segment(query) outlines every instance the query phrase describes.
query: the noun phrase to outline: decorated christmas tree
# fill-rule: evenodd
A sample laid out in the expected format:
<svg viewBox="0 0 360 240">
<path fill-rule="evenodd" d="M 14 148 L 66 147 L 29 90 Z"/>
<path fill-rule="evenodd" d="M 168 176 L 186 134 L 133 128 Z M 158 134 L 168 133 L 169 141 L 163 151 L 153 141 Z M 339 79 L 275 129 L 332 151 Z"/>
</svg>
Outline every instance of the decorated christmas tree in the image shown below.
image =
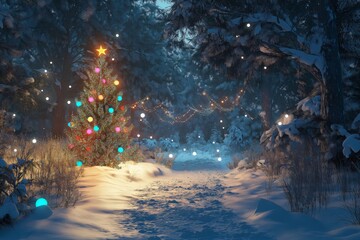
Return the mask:
<svg viewBox="0 0 360 240">
<path fill-rule="evenodd" d="M 123 93 L 121 89 L 121 82 L 108 66 L 106 59 L 106 50 L 100 46 L 97 59 L 92 70 L 87 72 L 88 78 L 85 82 L 83 91 L 75 102 L 77 112 L 70 119 L 66 133 L 70 142 L 69 147 L 74 152 L 78 159 L 76 164 L 80 165 L 84 164 L 90 166 L 98 165 L 99 166 L 109 166 L 114 167 L 118 165 L 120 161 L 129 160 L 137 161 L 137 151 L 136 146 L 131 146 L 131 141 L 130 134 L 132 126 L 129 122 L 129 117 L 127 114 L 127 108 L 123 103 Z"/>
</svg>

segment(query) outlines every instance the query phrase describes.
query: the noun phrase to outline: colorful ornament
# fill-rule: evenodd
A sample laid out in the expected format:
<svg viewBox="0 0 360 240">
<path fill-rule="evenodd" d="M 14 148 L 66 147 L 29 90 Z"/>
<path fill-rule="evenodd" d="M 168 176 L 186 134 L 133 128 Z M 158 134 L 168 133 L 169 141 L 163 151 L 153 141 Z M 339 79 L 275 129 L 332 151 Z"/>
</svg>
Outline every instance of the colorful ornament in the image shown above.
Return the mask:
<svg viewBox="0 0 360 240">
<path fill-rule="evenodd" d="M 92 132 L 92 129 L 87 129 L 86 133 L 89 135 L 92 134 L 93 130 Z"/>
<path fill-rule="evenodd" d="M 98 51 L 98 56 L 99 56 L 103 55 L 101 54 L 106 55 L 106 50 L 108 49 L 102 48 L 101 44 L 100 46 L 101 47 L 95 50 Z"/>
<path fill-rule="evenodd" d="M 75 147 L 74 144 L 69 144 L 68 147 L 70 150 Z"/>
<path fill-rule="evenodd" d="M 47 206 L 48 204 L 47 200 L 44 198 L 40 198 L 36 200 L 35 206 L 38 207 L 43 206 Z"/>
<path fill-rule="evenodd" d="M 67 126 L 68 124 L 68 127 L 73 127 L 73 123 L 72 122 L 68 122 Z"/>
<path fill-rule="evenodd" d="M 104 98 L 104 96 L 103 95 L 99 95 L 98 98 L 101 102 Z"/>
<path fill-rule="evenodd" d="M 117 102 L 118 100 L 119 102 L 122 101 L 123 97 L 122 99 L 122 96 L 118 96 L 117 98 Z"/>
<path fill-rule="evenodd" d="M 94 102 L 94 98 L 93 97 L 89 97 L 88 100 L 90 103 Z"/>
<path fill-rule="evenodd" d="M 124 151 L 123 147 L 118 147 L 118 151 L 119 153 L 123 153 Z"/>
<path fill-rule="evenodd" d="M 80 160 L 79 159 L 76 163 L 77 168 L 78 167 L 81 167 L 83 164 L 84 163 Z"/>
<path fill-rule="evenodd" d="M 102 79 L 102 83 L 105 84 L 106 84 L 106 79 Z"/>
<path fill-rule="evenodd" d="M 96 124 L 93 129 L 94 129 L 95 132 L 98 132 L 100 129 Z"/>
<path fill-rule="evenodd" d="M 100 72 L 100 68 L 96 67 L 95 69 L 95 73 L 99 73 Z"/>
<path fill-rule="evenodd" d="M 82 106 L 82 102 L 78 101 L 76 101 L 76 107 L 81 107 Z"/>
<path fill-rule="evenodd" d="M 115 86 L 117 86 L 121 83 L 117 80 L 115 80 L 114 83 Z"/>
<path fill-rule="evenodd" d="M 114 108 L 111 107 L 108 109 L 109 113 L 112 113 L 110 114 L 114 113 Z"/>
<path fill-rule="evenodd" d="M 124 108 L 126 107 L 122 106 L 119 108 L 123 111 L 126 109 Z"/>
<path fill-rule="evenodd" d="M 91 116 L 87 118 L 88 123 L 89 122 L 93 122 L 93 116 L 92 118 Z"/>
<path fill-rule="evenodd" d="M 115 127 L 115 130 L 118 134 L 121 130 L 121 128 L 119 127 Z"/>
</svg>

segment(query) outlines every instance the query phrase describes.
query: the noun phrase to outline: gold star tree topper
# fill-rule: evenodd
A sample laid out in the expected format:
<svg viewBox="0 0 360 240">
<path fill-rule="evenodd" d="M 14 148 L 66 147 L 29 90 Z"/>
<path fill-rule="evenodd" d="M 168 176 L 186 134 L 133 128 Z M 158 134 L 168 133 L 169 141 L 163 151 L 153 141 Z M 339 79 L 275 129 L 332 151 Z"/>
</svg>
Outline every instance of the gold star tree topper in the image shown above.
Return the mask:
<svg viewBox="0 0 360 240">
<path fill-rule="evenodd" d="M 95 50 L 98 51 L 98 56 L 101 56 L 102 54 L 106 55 L 106 51 L 107 49 L 106 48 L 102 48 L 101 44 L 100 47 L 97 49 Z"/>
</svg>

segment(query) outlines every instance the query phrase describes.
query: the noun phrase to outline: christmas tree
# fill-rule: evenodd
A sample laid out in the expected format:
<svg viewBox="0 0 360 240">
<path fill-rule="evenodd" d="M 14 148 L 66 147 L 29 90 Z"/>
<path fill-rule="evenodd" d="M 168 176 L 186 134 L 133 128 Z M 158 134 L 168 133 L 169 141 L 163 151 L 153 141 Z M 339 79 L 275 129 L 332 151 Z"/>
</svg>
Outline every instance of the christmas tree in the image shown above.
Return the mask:
<svg viewBox="0 0 360 240">
<path fill-rule="evenodd" d="M 75 102 L 77 114 L 71 116 L 66 133 L 70 142 L 69 147 L 75 154 L 78 157 L 77 164 L 80 165 L 84 164 L 90 166 L 98 165 L 99 166 L 107 166 L 116 167 L 121 161 L 130 160 L 137 161 L 137 151 L 136 146 L 131 146 L 131 142 L 130 133 L 132 129 L 127 112 L 127 108 L 123 103 L 123 93 L 121 90 L 121 83 L 117 76 L 113 74 L 106 61 L 106 50 L 101 46 L 97 50 L 99 55 L 92 70 L 87 72 L 88 78 L 85 82 L 83 91 Z"/>
</svg>

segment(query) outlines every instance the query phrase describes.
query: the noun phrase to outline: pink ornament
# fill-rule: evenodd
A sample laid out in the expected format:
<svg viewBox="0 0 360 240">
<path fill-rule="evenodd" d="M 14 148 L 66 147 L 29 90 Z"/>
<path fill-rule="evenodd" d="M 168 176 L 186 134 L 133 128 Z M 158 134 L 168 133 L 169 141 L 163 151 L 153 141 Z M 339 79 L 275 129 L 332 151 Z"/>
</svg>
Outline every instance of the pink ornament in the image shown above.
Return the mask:
<svg viewBox="0 0 360 240">
<path fill-rule="evenodd" d="M 106 84 L 106 79 L 102 79 L 102 83 L 105 84 Z"/>
<path fill-rule="evenodd" d="M 96 73 L 99 73 L 100 72 L 100 68 L 96 67 L 95 70 Z"/>
<path fill-rule="evenodd" d="M 69 144 L 68 147 L 70 149 L 74 148 L 75 147 L 74 144 Z"/>
<path fill-rule="evenodd" d="M 94 98 L 93 97 L 89 97 L 88 100 L 90 103 L 94 102 Z"/>
<path fill-rule="evenodd" d="M 118 134 L 120 132 L 121 128 L 119 127 L 115 127 L 115 130 Z"/>
<path fill-rule="evenodd" d="M 86 133 L 89 135 L 92 134 L 93 130 L 92 132 L 92 129 L 87 129 Z"/>
</svg>

